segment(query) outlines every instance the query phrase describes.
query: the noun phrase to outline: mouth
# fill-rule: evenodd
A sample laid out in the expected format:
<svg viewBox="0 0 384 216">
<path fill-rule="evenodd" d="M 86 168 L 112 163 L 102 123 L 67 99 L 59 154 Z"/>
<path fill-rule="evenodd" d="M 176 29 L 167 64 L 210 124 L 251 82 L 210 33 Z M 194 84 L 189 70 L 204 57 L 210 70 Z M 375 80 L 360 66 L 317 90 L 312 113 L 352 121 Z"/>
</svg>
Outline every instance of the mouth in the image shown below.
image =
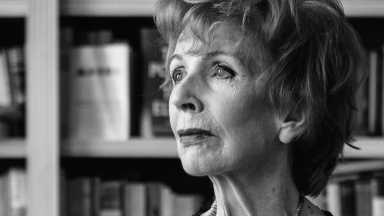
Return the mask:
<svg viewBox="0 0 384 216">
<path fill-rule="evenodd" d="M 190 128 L 192 129 L 178 130 L 177 133 L 180 138 L 180 142 L 186 144 L 194 144 L 205 139 L 207 139 L 214 136 L 210 131 L 196 128 Z"/>
</svg>

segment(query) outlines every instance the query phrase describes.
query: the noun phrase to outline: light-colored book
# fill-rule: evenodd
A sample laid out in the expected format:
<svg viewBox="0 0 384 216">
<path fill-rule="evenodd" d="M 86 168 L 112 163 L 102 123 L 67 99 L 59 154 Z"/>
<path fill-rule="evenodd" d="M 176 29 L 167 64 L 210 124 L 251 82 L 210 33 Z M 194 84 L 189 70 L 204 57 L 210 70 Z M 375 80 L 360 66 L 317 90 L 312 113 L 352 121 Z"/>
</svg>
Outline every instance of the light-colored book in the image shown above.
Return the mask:
<svg viewBox="0 0 384 216">
<path fill-rule="evenodd" d="M 96 46 L 94 45 L 86 45 L 78 47 L 72 49 L 70 59 L 70 89 L 69 138 L 75 140 L 98 140 L 123 141 L 128 139 L 130 131 L 130 99 L 129 90 L 130 56 L 131 49 L 129 45 L 125 43 L 115 43 Z"/>
<path fill-rule="evenodd" d="M 333 214 L 335 216 L 342 216 L 341 206 L 341 197 L 340 186 L 338 182 L 334 182 L 330 181 L 326 187 L 326 202 L 327 210 Z"/>
<path fill-rule="evenodd" d="M 4 50 L 0 50 L 0 108 L 10 108 L 12 104 L 11 90 L 9 76 L 8 69 L 7 65 L 6 54 Z"/>
<path fill-rule="evenodd" d="M 146 183 L 142 182 L 129 182 L 124 185 L 124 197 L 123 202 L 124 216 L 146 216 L 146 204 L 147 200 L 146 193 L 147 195 L 146 188 Z"/>
<path fill-rule="evenodd" d="M 25 170 L 21 168 L 13 167 L 7 172 L 6 177 L 6 187 L 6 192 L 7 196 L 6 199 L 8 199 L 6 209 L 7 207 L 7 215 L 10 216 L 26 216 L 27 204 L 27 189 L 26 174 Z"/>
</svg>

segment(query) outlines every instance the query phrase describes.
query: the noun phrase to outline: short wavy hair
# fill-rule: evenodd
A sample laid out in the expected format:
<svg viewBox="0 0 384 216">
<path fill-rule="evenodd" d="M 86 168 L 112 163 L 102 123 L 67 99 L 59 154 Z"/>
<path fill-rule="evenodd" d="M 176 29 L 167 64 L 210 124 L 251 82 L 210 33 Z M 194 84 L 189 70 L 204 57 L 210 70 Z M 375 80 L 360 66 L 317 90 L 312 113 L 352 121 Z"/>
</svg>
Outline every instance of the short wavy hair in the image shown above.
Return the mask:
<svg viewBox="0 0 384 216">
<path fill-rule="evenodd" d="M 291 150 L 293 178 L 297 188 L 306 195 L 317 196 L 325 187 L 343 152 L 343 148 L 345 144 L 352 146 L 353 119 L 355 108 L 355 93 L 364 76 L 366 65 L 366 57 L 357 34 L 347 21 L 340 2 L 335 0 L 185 0 L 159 0 L 156 7 L 155 22 L 160 32 L 169 45 L 168 57 L 174 51 L 179 35 L 187 28 L 205 45 L 209 45 L 217 32 L 234 34 L 238 41 L 235 45 L 238 53 L 244 58 L 248 67 L 257 67 L 265 72 L 268 77 L 268 97 L 275 108 L 281 111 L 286 106 L 293 106 L 305 119 L 305 130 L 302 135 L 293 141 Z M 164 86 L 171 86 L 168 72 Z M 169 62 L 166 62 L 166 69 L 169 73 Z"/>
</svg>

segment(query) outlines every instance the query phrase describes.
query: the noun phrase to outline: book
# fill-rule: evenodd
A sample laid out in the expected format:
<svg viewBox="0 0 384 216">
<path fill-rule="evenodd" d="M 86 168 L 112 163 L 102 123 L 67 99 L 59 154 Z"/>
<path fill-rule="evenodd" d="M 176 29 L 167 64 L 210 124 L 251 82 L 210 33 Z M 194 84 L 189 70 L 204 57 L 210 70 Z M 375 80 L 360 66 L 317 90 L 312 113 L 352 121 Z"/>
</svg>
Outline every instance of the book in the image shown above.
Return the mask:
<svg viewBox="0 0 384 216">
<path fill-rule="evenodd" d="M 340 182 L 340 197 L 342 201 L 341 204 L 341 215 L 344 216 L 355 216 L 356 212 L 355 205 L 356 207 L 354 183 L 355 180 L 346 180 L 348 181 L 344 181 Z"/>
<path fill-rule="evenodd" d="M 356 207 L 356 216 L 368 216 L 372 215 L 372 197 L 371 182 L 370 178 L 360 177 L 355 183 L 355 187 Z"/>
<path fill-rule="evenodd" d="M 5 49 L 7 65 L 9 75 L 12 104 L 13 108 L 19 112 L 23 112 L 23 107 L 25 104 L 26 99 L 25 84 L 25 80 L 26 76 L 25 71 L 25 63 L 24 46 L 14 46 Z"/>
<path fill-rule="evenodd" d="M 381 172 L 378 175 L 373 178 L 372 178 L 371 182 L 372 198 L 372 216 L 380 216 L 384 215 L 384 177 Z"/>
<path fill-rule="evenodd" d="M 333 215 L 334 216 L 342 216 L 341 208 L 341 204 L 340 187 L 339 183 L 335 181 L 329 181 L 326 187 L 326 210 L 332 213 Z"/>
<path fill-rule="evenodd" d="M 141 47 L 143 66 L 143 102 L 143 107 L 141 115 L 141 134 L 143 137 L 164 136 L 173 136 L 169 120 L 168 90 L 160 87 L 164 81 L 166 75 L 164 68 L 164 61 L 166 57 L 167 50 L 167 46 L 163 45 L 160 40 L 161 38 L 157 29 L 153 28 L 143 28 L 140 30 L 141 40 Z"/>
<path fill-rule="evenodd" d="M 162 187 L 161 183 L 155 182 L 149 182 L 147 185 L 147 216 L 161 216 L 161 185 Z"/>
<path fill-rule="evenodd" d="M 381 105 L 381 109 L 380 107 L 381 113 L 380 112 L 381 116 L 381 135 L 384 136 L 384 46 L 382 46 L 382 53 L 381 66 L 382 64 L 381 71 L 381 83 L 380 81 L 381 87 Z"/>
<path fill-rule="evenodd" d="M 9 199 L 8 198 L 7 188 L 8 188 L 6 183 L 7 183 L 5 179 L 5 174 L 2 174 L 0 177 L 0 216 L 7 216 L 7 207 Z"/>
<path fill-rule="evenodd" d="M 92 205 L 93 196 L 92 191 L 93 191 L 91 178 L 86 176 L 80 177 L 72 178 L 67 180 L 67 191 L 68 189 L 67 198 L 67 214 L 70 216 L 92 216 Z"/>
<path fill-rule="evenodd" d="M 170 187 L 166 185 L 162 185 L 162 186 L 160 189 L 160 204 L 161 208 L 160 212 L 160 216 L 163 216 L 174 215 L 174 206 L 175 208 L 174 199 L 174 194 Z"/>
<path fill-rule="evenodd" d="M 124 190 L 123 194 L 124 198 L 123 208 L 124 216 L 146 216 L 146 212 L 147 206 L 146 207 L 147 198 L 147 194 L 146 189 L 147 191 L 146 183 L 142 182 L 128 182 L 124 185 L 123 190 Z"/>
<path fill-rule="evenodd" d="M 74 34 L 74 30 L 70 27 L 64 27 L 60 29 L 60 132 L 61 138 L 68 138 L 69 134 L 69 108 L 68 104 L 70 103 L 70 62 L 71 50 L 73 47 Z"/>
<path fill-rule="evenodd" d="M 6 197 L 7 201 L 6 202 L 7 216 L 26 216 L 27 204 L 27 190 L 26 173 L 24 169 L 16 167 L 10 168 L 6 174 L 6 192 L 7 196 Z"/>
<path fill-rule="evenodd" d="M 130 57 L 131 47 L 126 43 L 113 43 L 115 44 L 93 45 L 85 45 L 73 48 L 70 57 L 70 90 L 69 135 L 70 139 L 79 140 L 95 140 L 124 141 L 128 139 L 130 131 L 130 101 L 129 89 Z"/>
<path fill-rule="evenodd" d="M 355 100 L 356 100 L 357 112 L 355 113 L 356 125 L 356 126 L 354 130 L 354 134 L 359 135 L 367 135 L 368 133 L 368 79 L 364 79 L 360 84 L 356 93 Z M 367 52 L 367 57 L 369 54 L 367 50 Z"/>
<path fill-rule="evenodd" d="M 12 105 L 11 88 L 9 80 L 8 65 L 7 67 L 6 53 L 4 49 L 1 49 L 0 52 L 0 109 L 7 109 L 11 108 Z"/>
<path fill-rule="evenodd" d="M 380 55 L 379 51 L 375 50 L 370 50 L 369 55 L 369 68 L 368 87 L 369 85 L 368 94 L 368 134 L 372 135 L 376 135 L 378 131 L 379 115 L 379 104 L 378 100 L 379 96 L 378 89 L 378 74 L 380 70 L 380 61 L 381 63 Z"/>
<path fill-rule="evenodd" d="M 123 191 L 122 182 L 121 182 L 117 180 L 109 180 L 107 181 L 103 181 L 100 183 L 99 200 L 99 211 L 98 215 L 101 216 L 123 216 L 122 193 Z"/>
</svg>

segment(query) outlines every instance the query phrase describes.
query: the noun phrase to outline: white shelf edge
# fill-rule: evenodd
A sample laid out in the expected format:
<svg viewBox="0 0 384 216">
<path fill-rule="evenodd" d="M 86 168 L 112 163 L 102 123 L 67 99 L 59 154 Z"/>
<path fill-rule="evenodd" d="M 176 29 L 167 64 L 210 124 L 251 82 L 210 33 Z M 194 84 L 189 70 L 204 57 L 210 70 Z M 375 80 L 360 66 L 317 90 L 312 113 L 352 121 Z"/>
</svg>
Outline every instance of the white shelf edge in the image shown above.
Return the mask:
<svg viewBox="0 0 384 216">
<path fill-rule="evenodd" d="M 342 5 L 343 5 L 346 16 L 351 17 L 384 17 L 384 1 L 380 0 L 341 0 Z"/>
<path fill-rule="evenodd" d="M 384 160 L 363 160 L 365 161 L 361 161 L 349 162 L 351 161 L 340 162 L 333 173 L 333 175 L 338 175 L 355 174 L 359 172 L 366 172 L 380 170 L 384 170 Z"/>
<path fill-rule="evenodd" d="M 344 156 L 345 158 L 356 159 L 384 159 L 384 137 L 358 137 L 356 142 L 352 145 L 354 145 L 360 148 L 360 150 L 356 150 L 351 148 L 352 147 L 346 146 L 344 148 Z"/>
<path fill-rule="evenodd" d="M 165 138 L 147 139 L 138 138 L 134 139 L 131 139 L 127 141 L 105 141 L 107 142 L 99 141 L 63 141 L 61 145 L 62 156 L 77 157 L 110 157 L 117 158 L 121 157 L 130 158 L 178 158 L 177 149 L 175 140 L 171 138 Z"/>
<path fill-rule="evenodd" d="M 72 16 L 114 16 L 112 17 L 121 16 L 127 17 L 144 16 L 152 16 L 154 7 L 156 0 L 80 0 L 62 0 L 60 5 L 61 15 Z"/>
<path fill-rule="evenodd" d="M 61 0 L 61 15 L 74 16 L 150 16 L 153 14 L 153 10 L 156 0 L 83 0 Z M 344 8 L 345 12 L 348 17 L 384 17 L 384 1 L 380 0 L 341 0 L 342 4 Z"/>
<path fill-rule="evenodd" d="M 26 0 L 0 0 L 0 17 L 27 17 L 28 13 L 28 1 Z"/>
<path fill-rule="evenodd" d="M 6 140 L 0 140 L 0 159 L 25 159 L 26 157 L 26 143 L 25 139 L 8 139 Z"/>
<path fill-rule="evenodd" d="M 62 0 L 60 6 L 61 14 L 69 16 L 124 16 L 128 17 L 141 16 L 152 16 L 154 7 L 156 0 L 82 0 Z M 380 0 L 341 0 L 342 4 L 345 10 L 345 14 L 349 17 L 384 17 L 384 1 Z M 0 17 L 26 17 L 28 13 L 28 0 L 0 0 Z"/>
<path fill-rule="evenodd" d="M 62 141 L 61 146 L 61 155 L 67 157 L 108 157 L 147 158 L 178 158 L 177 149 L 175 140 L 172 138 L 158 138 L 150 139 L 135 138 L 125 141 Z M 384 138 L 379 138 L 359 137 L 355 145 L 361 148 L 361 150 L 354 150 L 347 146 L 345 147 L 344 154 L 345 158 L 356 159 L 384 159 Z"/>
</svg>

